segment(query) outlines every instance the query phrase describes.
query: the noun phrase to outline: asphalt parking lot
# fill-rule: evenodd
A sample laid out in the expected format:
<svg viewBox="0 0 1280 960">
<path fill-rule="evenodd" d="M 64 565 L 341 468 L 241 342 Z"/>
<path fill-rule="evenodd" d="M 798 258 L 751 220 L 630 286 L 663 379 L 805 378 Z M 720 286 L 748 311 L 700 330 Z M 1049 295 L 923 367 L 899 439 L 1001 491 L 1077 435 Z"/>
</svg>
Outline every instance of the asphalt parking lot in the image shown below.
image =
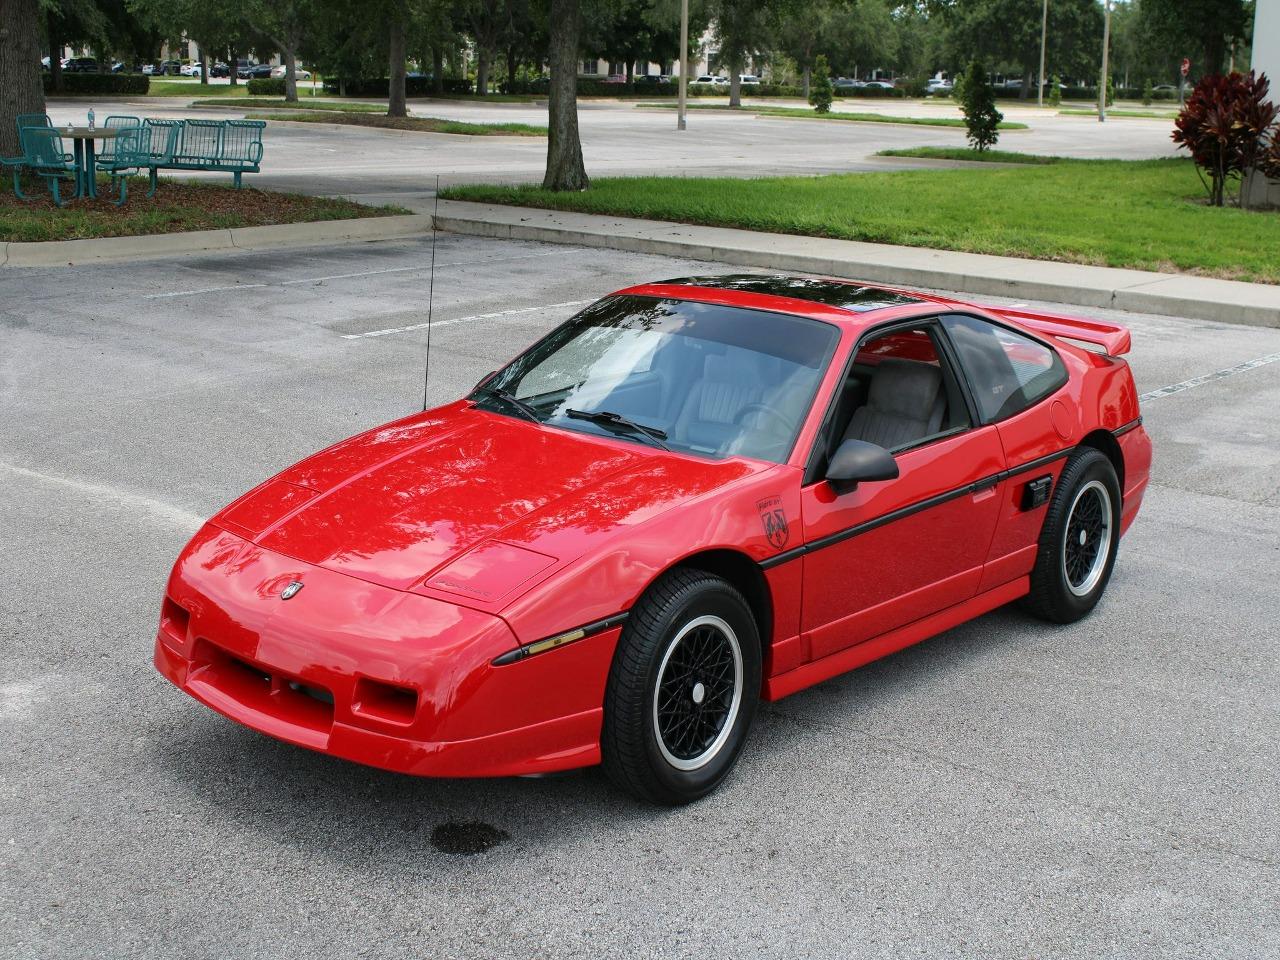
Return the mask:
<svg viewBox="0 0 1280 960">
<path fill-rule="evenodd" d="M 203 518 L 260 479 L 323 445 L 421 406 L 429 245 L 421 241 L 0 273 L 0 957 L 136 957 L 1117 957 L 1280 957 L 1280 740 L 1280 421 L 1280 330 L 1092 311 L 1132 325 L 1134 374 L 1143 393 L 1181 383 L 1143 410 L 1157 449 L 1153 484 L 1101 607 L 1078 625 L 1054 629 L 1007 609 L 764 709 L 738 770 L 715 796 L 678 811 L 637 806 L 592 770 L 549 779 L 432 782 L 366 769 L 278 743 L 221 718 L 170 687 L 149 664 L 159 601 L 170 562 Z M 585 302 L 627 283 L 724 268 L 650 256 L 442 236 L 438 245 L 429 402 L 444 403 Z M 449 820 L 484 820 L 510 838 L 474 857 L 445 854 L 432 845 L 433 828 Z"/>
</svg>

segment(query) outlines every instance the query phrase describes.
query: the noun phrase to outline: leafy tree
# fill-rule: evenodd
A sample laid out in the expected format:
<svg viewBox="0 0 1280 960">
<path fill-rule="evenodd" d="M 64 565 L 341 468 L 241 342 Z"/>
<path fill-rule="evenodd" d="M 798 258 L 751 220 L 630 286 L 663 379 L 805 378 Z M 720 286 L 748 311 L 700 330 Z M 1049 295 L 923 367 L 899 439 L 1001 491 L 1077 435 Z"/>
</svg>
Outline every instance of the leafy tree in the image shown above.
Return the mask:
<svg viewBox="0 0 1280 960">
<path fill-rule="evenodd" d="M 1049 101 L 1051 106 L 1056 107 L 1060 106 L 1062 98 L 1061 87 L 1061 82 L 1058 74 L 1053 74 L 1050 80 Z"/>
<path fill-rule="evenodd" d="M 577 116 L 577 77 L 581 20 L 580 0 L 550 0 L 550 32 L 549 55 L 550 79 L 548 103 L 548 156 L 543 188 L 558 191 L 579 191 L 587 189 L 589 182 L 583 159 Z"/>
<path fill-rule="evenodd" d="M 328 11 L 320 7 L 322 0 L 242 0 L 239 5 L 248 23 L 279 49 L 285 66 L 285 100 L 297 102 L 297 62 L 299 51 L 306 40 L 312 23 L 326 16 Z"/>
<path fill-rule="evenodd" d="M 718 63 L 730 72 L 729 105 L 741 106 L 741 75 L 749 60 L 766 52 L 776 25 L 777 0 L 712 0 L 713 21 L 716 40 L 719 46 L 717 57 Z"/>
<path fill-rule="evenodd" d="M 820 54 L 816 59 L 813 68 L 813 81 L 808 100 L 818 114 L 825 114 L 829 112 L 833 101 L 834 92 L 830 76 L 830 72 L 826 57 Z"/>
<path fill-rule="evenodd" d="M 953 60 L 975 55 L 985 58 L 996 66 L 1009 65 L 1022 77 L 1021 97 L 1027 98 L 1034 90 L 1038 75 L 1042 20 L 1042 6 L 1022 0 L 936 0 L 948 26 L 946 45 Z M 1096 0 L 1053 0 L 1049 5 L 1046 57 L 1055 72 L 1075 77 L 1097 72 L 1104 15 Z"/>
<path fill-rule="evenodd" d="M 998 141 L 998 127 L 1003 118 L 1002 113 L 996 108 L 993 88 L 984 61 L 975 58 L 965 72 L 962 107 L 967 129 L 967 136 L 974 149 L 982 153 Z"/>
<path fill-rule="evenodd" d="M 16 126 L 17 115 L 24 113 L 44 113 L 45 107 L 40 61 L 39 13 L 38 0 L 0 0 L 0 156 L 15 156 L 21 153 Z M 54 50 L 51 60 L 59 55 Z"/>
<path fill-rule="evenodd" d="M 1142 0 L 1141 13 L 1152 38 L 1173 50 L 1175 57 L 1191 56 L 1199 74 L 1218 74 L 1224 67 L 1232 44 L 1245 38 L 1251 21 L 1248 0 Z"/>
<path fill-rule="evenodd" d="M 1144 82 L 1142 90 L 1142 104 L 1149 106 L 1153 102 L 1154 94 L 1153 85 L 1149 77 Z"/>
</svg>

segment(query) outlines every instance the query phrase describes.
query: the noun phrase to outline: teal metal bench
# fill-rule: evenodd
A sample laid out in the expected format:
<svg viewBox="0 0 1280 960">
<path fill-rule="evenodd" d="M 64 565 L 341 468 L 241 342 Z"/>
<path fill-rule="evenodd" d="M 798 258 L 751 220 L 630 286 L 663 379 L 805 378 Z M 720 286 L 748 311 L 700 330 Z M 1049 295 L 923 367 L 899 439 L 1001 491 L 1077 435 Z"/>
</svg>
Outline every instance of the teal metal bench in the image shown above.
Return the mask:
<svg viewBox="0 0 1280 960">
<path fill-rule="evenodd" d="M 59 187 L 63 178 L 70 178 L 78 185 L 77 165 L 73 154 L 66 151 L 60 134 L 53 127 L 29 126 L 19 130 L 23 151 L 23 165 L 35 175 L 45 180 L 56 206 L 61 207 L 63 203 Z M 19 199 L 30 200 L 20 190 L 15 176 L 15 190 Z M 73 194 L 73 198 L 79 194 L 77 189 Z"/>
<path fill-rule="evenodd" d="M 248 120 L 183 120 L 167 122 L 172 125 L 166 156 L 157 136 L 160 123 L 147 121 L 154 126 L 151 133 L 150 194 L 154 194 L 157 183 L 157 171 L 161 169 L 232 172 L 235 187 L 240 189 L 242 174 L 259 172 L 263 152 L 262 133 L 266 125 L 264 121 Z"/>
<path fill-rule="evenodd" d="M 52 124 L 49 117 L 43 114 L 19 114 L 16 118 L 16 125 L 19 138 L 19 148 L 25 152 L 17 157 L 0 157 L 0 165 L 11 169 L 15 195 L 20 199 L 26 199 L 22 193 L 20 183 L 20 175 L 22 170 L 26 165 L 25 149 L 22 145 L 21 139 L 23 130 L 28 127 L 50 128 Z"/>
<path fill-rule="evenodd" d="M 114 205 L 121 206 L 127 201 L 128 176 L 148 168 L 152 158 L 149 147 L 150 138 L 144 126 L 139 123 L 135 125 L 121 125 L 116 137 L 111 139 L 112 148 L 108 156 L 98 159 L 97 168 L 110 175 L 117 195 Z"/>
</svg>

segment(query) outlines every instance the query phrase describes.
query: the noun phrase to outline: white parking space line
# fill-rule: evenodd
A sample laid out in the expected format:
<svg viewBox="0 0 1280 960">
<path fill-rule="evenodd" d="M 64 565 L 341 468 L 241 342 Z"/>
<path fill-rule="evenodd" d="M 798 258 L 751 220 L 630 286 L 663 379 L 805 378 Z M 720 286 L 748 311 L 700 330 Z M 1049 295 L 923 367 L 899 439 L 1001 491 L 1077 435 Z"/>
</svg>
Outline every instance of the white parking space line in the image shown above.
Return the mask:
<svg viewBox="0 0 1280 960">
<path fill-rule="evenodd" d="M 1272 363 L 1280 361 L 1280 353 L 1273 353 L 1204 375 L 1160 388 L 1140 395 L 1139 400 L 1145 402 L 1181 392 Z"/>
<path fill-rule="evenodd" d="M 429 261 L 419 265 L 397 267 L 280 281 L 274 284 L 263 283 L 237 284 L 144 295 L 143 299 L 158 299 L 198 295 L 208 293 L 264 288 L 272 286 L 284 286 L 320 283 L 335 280 L 368 277 L 389 274 L 419 271 L 429 271 L 431 267 Z M 437 262 L 436 267 L 463 266 L 478 266 L 491 263 L 555 256 L 560 251 L 548 251 L 503 257 L 480 258 L 467 260 Z"/>
<path fill-rule="evenodd" d="M 252 284 L 237 284 L 211 287 L 189 290 L 176 291 L 149 295 L 145 295 L 143 299 L 157 299 L 197 295 L 216 292 L 221 292 L 244 289 L 263 288 L 270 285 L 263 283 L 256 283 Z"/>
<path fill-rule="evenodd" d="M 204 524 L 204 518 L 171 504 L 138 494 L 116 488 L 81 480 L 50 475 L 6 463 L 0 463 L 0 472 L 69 490 L 92 504 L 102 504 L 126 509 L 136 516 L 148 516 L 164 525 L 191 535 Z"/>
<path fill-rule="evenodd" d="M 433 328 L 489 319 L 561 308 L 566 308 L 583 306 L 593 302 L 592 300 L 580 300 L 506 310 L 438 321 L 430 323 Z M 426 329 L 428 322 L 422 322 L 400 327 L 383 329 L 361 333 L 341 335 L 343 339 L 356 339 L 378 337 Z"/>
</svg>

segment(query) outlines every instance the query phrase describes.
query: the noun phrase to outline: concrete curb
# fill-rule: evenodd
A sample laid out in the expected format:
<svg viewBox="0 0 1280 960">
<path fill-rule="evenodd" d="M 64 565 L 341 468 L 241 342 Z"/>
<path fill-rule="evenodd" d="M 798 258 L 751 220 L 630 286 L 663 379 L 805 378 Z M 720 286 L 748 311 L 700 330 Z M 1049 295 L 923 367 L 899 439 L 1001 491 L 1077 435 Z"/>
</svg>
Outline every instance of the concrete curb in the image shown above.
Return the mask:
<svg viewBox="0 0 1280 960">
<path fill-rule="evenodd" d="M 1280 327 L 1280 286 L 1142 271 L 779 234 L 454 201 L 440 201 L 437 222 L 439 229 L 473 236 L 561 243 L 720 262 L 743 266 L 818 274 L 897 285 L 1178 316 L 1222 322 Z"/>
<path fill-rule="evenodd" d="M 140 236 L 41 242 L 0 242 L 0 267 L 32 267 L 73 265 L 83 263 L 149 259 L 221 250 L 273 249 L 409 238 L 431 233 L 431 216 L 423 214 L 398 215 Z"/>
</svg>

